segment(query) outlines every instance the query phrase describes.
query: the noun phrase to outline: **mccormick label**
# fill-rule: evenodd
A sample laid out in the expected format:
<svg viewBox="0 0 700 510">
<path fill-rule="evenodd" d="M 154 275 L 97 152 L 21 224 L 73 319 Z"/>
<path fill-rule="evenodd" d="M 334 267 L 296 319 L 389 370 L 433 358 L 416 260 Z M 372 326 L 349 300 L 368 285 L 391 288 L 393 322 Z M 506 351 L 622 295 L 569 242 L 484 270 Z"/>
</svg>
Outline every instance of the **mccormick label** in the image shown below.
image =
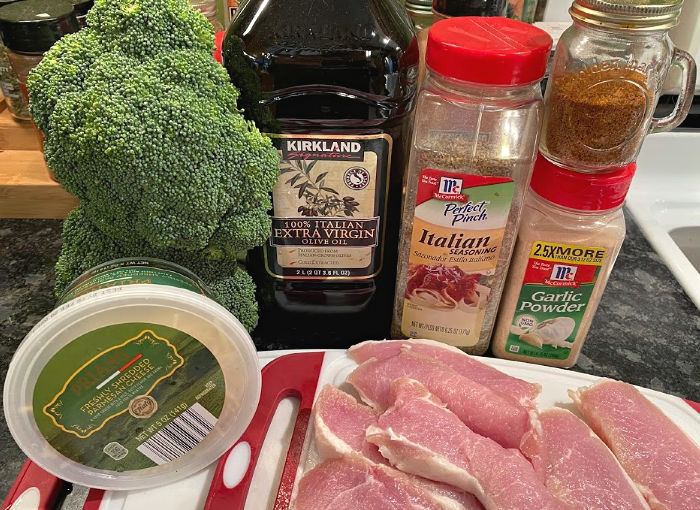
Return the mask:
<svg viewBox="0 0 700 510">
<path fill-rule="evenodd" d="M 536 240 L 532 245 L 528 262 L 505 348 L 509 352 L 523 356 L 561 360 L 566 360 L 569 356 L 583 318 L 587 310 L 591 295 L 607 253 L 606 248 L 598 247 L 560 244 Z"/>
<path fill-rule="evenodd" d="M 51 446 L 69 459 L 94 468 L 117 472 L 134 471 L 168 463 L 184 455 L 197 446 L 213 429 L 222 411 L 225 394 L 225 383 L 221 368 L 213 354 L 197 339 L 177 329 L 151 323 L 123 323 L 97 329 L 72 340 L 48 361 L 39 376 L 34 388 L 33 413 L 38 428 Z"/>
<path fill-rule="evenodd" d="M 296 279 L 361 279 L 376 276 L 381 269 L 383 248 L 384 228 L 382 217 L 385 211 L 392 141 L 389 135 L 307 135 L 271 134 L 272 140 L 279 151 L 281 160 L 280 177 L 273 191 L 273 211 L 271 236 L 265 251 L 266 267 L 269 274 L 277 278 Z"/>
<path fill-rule="evenodd" d="M 491 290 L 490 285 L 498 260 L 515 187 L 512 179 L 504 177 L 487 177 L 455 173 L 425 168 L 419 176 L 403 311 L 402 331 L 406 336 L 438 340 L 456 346 L 473 346 L 478 342 Z"/>
</svg>

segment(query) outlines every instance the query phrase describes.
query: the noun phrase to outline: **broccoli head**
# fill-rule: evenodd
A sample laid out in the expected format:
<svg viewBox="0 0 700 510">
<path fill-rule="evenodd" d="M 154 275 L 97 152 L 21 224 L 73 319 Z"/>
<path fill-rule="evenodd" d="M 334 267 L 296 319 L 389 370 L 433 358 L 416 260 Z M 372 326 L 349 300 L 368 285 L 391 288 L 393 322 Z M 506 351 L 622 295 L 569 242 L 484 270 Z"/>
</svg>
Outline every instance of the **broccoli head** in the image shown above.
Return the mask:
<svg viewBox="0 0 700 510">
<path fill-rule="evenodd" d="M 147 257 L 164 259 L 178 264 L 189 269 L 200 277 L 207 285 L 213 297 L 236 316 L 243 325 L 250 331 L 258 324 L 258 306 L 255 300 L 255 285 L 248 273 L 237 263 L 235 258 L 227 257 L 214 259 L 204 253 L 171 249 L 157 249 L 141 240 L 119 241 L 105 234 L 86 217 L 83 205 L 70 212 L 63 225 L 63 246 L 56 268 L 56 295 L 60 296 L 71 282 L 85 271 L 104 262 L 125 257 Z"/>
<path fill-rule="evenodd" d="M 261 244 L 269 234 L 269 194 L 278 176 L 278 155 L 270 140 L 237 110 L 238 90 L 230 83 L 227 73 L 213 58 L 213 32 L 207 20 L 184 0 L 97 0 L 88 17 L 88 28 L 66 36 L 50 49 L 28 79 L 31 112 L 45 136 L 45 158 L 61 185 L 81 200 L 83 214 L 100 230 L 122 244 L 137 238 L 156 250 L 172 249 L 224 254 L 244 251 Z"/>
<path fill-rule="evenodd" d="M 100 33 L 111 50 L 139 57 L 151 57 L 175 49 L 195 49 L 202 50 L 211 54 L 214 50 L 213 28 L 205 17 L 191 7 L 187 1 L 175 0 L 96 0 L 87 17 L 87 25 Z"/>
</svg>

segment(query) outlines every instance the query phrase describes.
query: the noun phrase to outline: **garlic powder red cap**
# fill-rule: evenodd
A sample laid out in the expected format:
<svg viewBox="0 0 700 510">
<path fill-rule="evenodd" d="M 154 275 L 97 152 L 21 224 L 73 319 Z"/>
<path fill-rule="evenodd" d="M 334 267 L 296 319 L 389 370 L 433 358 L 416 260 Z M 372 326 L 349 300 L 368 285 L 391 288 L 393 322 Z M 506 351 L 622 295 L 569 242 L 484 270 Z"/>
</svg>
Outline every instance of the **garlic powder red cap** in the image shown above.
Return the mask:
<svg viewBox="0 0 700 510">
<path fill-rule="evenodd" d="M 556 204 L 573 209 L 585 211 L 599 211 L 612 209 L 621 205 L 624 201 L 636 169 L 636 163 L 633 162 L 626 166 L 613 169 L 606 173 L 584 173 L 571 170 L 561 167 L 548 160 L 540 153 L 537 158 L 532 177 L 530 188 L 541 197 Z"/>
</svg>

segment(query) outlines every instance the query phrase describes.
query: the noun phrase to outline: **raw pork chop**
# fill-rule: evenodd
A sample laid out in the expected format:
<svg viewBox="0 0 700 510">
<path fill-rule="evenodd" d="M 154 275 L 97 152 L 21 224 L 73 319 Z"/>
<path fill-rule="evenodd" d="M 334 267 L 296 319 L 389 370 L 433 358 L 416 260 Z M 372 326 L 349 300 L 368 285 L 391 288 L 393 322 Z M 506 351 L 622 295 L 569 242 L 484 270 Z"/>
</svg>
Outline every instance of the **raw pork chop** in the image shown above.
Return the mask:
<svg viewBox="0 0 700 510">
<path fill-rule="evenodd" d="M 700 510 L 700 448 L 655 406 L 650 402 L 633 386 L 619 381 L 605 380 L 570 393 L 587 422 L 611 449 L 629 475 L 638 485 L 647 498 L 652 509 L 675 510 Z"/>
<path fill-rule="evenodd" d="M 413 478 L 387 466 L 374 464 L 359 456 L 347 456 L 342 458 L 324 462 L 304 475 L 300 481 L 294 505 L 294 510 L 478 510 L 482 508 L 476 501 L 475 506 L 465 507 L 450 501 L 446 502 L 413 483 Z"/>
<path fill-rule="evenodd" d="M 532 405 L 541 390 L 540 385 L 528 382 L 508 375 L 477 360 L 455 347 L 435 341 L 422 339 L 409 339 L 411 340 L 379 341 L 367 341 L 349 348 L 348 355 L 359 364 L 364 362 L 371 358 L 384 359 L 399 354 L 402 349 L 407 349 L 414 353 L 436 359 L 447 365 L 462 375 L 488 387 L 499 393 L 510 396 L 524 405 Z"/>
<path fill-rule="evenodd" d="M 546 486 L 553 495 L 573 508 L 583 510 L 650 510 L 644 498 L 612 453 L 584 422 L 567 410 L 554 408 L 539 413 L 540 428 L 538 432 L 533 431 L 527 434 L 520 449 L 525 456 L 530 458 L 536 470 L 543 474 Z"/>
<path fill-rule="evenodd" d="M 551 495 L 537 476 L 532 466 L 517 449 L 504 449 L 494 441 L 474 433 L 458 417 L 448 410 L 419 382 L 408 379 L 399 379 L 392 384 L 393 405 L 379 419 L 377 427 L 371 426 L 367 432 L 367 440 L 380 446 L 380 451 L 393 465 L 402 470 L 459 487 L 476 495 L 486 509 L 493 510 L 560 510 L 569 508 Z"/>
<path fill-rule="evenodd" d="M 377 463 L 386 463 L 375 445 L 367 442 L 365 436 L 366 429 L 371 425 L 376 424 L 377 416 L 371 408 L 356 401 L 353 397 L 333 386 L 327 384 L 320 392 L 314 405 L 313 417 L 314 421 L 315 441 L 319 452 L 324 459 L 338 458 L 353 453 L 358 453 Z"/>
<path fill-rule="evenodd" d="M 320 392 L 314 405 L 314 421 L 315 441 L 320 454 L 324 460 L 338 458 L 355 454 L 365 456 L 370 461 L 382 464 L 388 463 L 378 451 L 377 446 L 366 441 L 366 429 L 371 425 L 376 425 L 377 417 L 369 407 L 358 403 L 352 396 L 331 385 L 327 385 Z M 413 484 L 430 493 L 433 500 L 440 502 L 443 508 L 458 510 L 479 510 L 483 508 L 474 496 L 454 487 L 407 474 Z"/>
<path fill-rule="evenodd" d="M 362 364 L 348 377 L 348 381 L 356 388 L 362 399 L 379 412 L 383 412 L 391 404 L 390 393 L 391 382 L 404 376 L 416 380 L 423 384 L 435 395 L 473 431 L 494 440 L 505 447 L 518 448 L 523 436 L 530 428 L 530 411 L 513 400 L 505 397 L 471 379 L 461 375 L 439 361 L 407 352 L 402 352 L 395 356 L 381 360 L 371 359 Z"/>
</svg>

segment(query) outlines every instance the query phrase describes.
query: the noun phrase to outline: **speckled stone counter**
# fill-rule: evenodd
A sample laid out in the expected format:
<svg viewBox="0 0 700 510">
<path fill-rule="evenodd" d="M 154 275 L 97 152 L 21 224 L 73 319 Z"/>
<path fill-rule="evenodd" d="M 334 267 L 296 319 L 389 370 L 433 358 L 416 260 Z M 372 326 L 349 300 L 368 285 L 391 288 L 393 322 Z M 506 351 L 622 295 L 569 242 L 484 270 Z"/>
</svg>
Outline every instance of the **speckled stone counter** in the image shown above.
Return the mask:
<svg viewBox="0 0 700 510">
<path fill-rule="evenodd" d="M 575 371 L 616 378 L 700 402 L 700 313 L 647 242 L 637 227 L 628 217 L 628 234 Z M 0 377 L 4 380 L 11 356 L 24 336 L 53 306 L 53 266 L 60 250 L 60 222 L 47 220 L 0 220 Z M 0 502 L 8 491 L 25 458 L 8 433 L 4 420 L 0 417 Z M 280 343 L 268 342 L 257 345 L 260 350 L 290 348 Z"/>
</svg>

